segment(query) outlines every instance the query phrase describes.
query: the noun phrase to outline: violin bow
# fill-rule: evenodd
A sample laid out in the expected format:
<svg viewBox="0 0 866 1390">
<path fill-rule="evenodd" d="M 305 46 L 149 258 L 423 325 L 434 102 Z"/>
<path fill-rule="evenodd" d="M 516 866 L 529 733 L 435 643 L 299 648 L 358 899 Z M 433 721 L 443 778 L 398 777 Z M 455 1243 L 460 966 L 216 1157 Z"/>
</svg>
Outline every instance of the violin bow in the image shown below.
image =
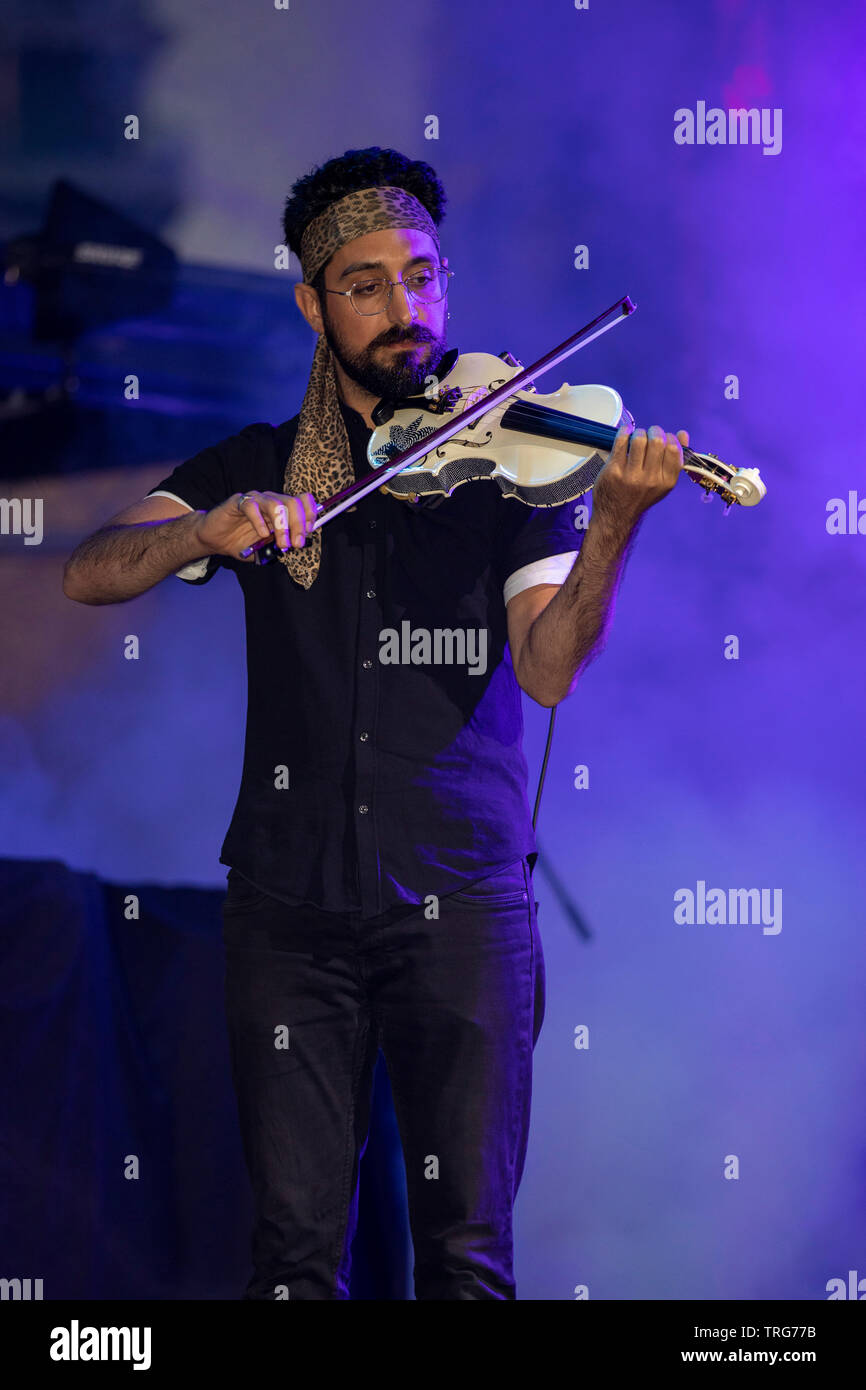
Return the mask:
<svg viewBox="0 0 866 1390">
<path fill-rule="evenodd" d="M 445 423 L 393 459 L 325 501 L 316 503 L 316 518 L 312 526 L 312 531 L 349 508 L 377 489 L 390 478 L 418 461 L 463 430 L 539 376 L 557 365 L 631 315 L 637 307 L 629 296 L 625 295 L 606 310 L 555 348 Z M 241 559 L 273 544 L 272 540 L 264 538 L 241 552 Z"/>
</svg>

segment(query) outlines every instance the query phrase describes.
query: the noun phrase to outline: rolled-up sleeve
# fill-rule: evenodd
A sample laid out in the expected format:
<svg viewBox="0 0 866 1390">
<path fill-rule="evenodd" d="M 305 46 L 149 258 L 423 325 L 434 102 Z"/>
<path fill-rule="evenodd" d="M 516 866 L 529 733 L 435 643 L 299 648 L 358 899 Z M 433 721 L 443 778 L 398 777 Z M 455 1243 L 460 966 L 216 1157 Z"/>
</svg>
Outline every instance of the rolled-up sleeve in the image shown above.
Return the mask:
<svg viewBox="0 0 866 1390">
<path fill-rule="evenodd" d="M 248 426 L 240 432 L 204 449 L 180 464 L 148 493 L 147 497 L 162 496 L 172 499 L 190 510 L 210 511 L 238 491 L 261 489 L 263 480 L 262 467 L 263 456 L 267 458 L 267 445 L 273 432 L 271 425 L 258 423 Z M 201 584 L 209 581 L 223 562 L 225 557 L 214 555 L 194 561 L 174 573 L 188 583 Z"/>
<path fill-rule="evenodd" d="M 583 541 L 588 513 L 588 497 L 549 508 L 530 508 L 515 498 L 503 498 L 503 522 L 500 532 L 497 564 L 506 605 L 516 594 L 534 585 L 547 583 L 562 584 L 570 573 Z"/>
</svg>

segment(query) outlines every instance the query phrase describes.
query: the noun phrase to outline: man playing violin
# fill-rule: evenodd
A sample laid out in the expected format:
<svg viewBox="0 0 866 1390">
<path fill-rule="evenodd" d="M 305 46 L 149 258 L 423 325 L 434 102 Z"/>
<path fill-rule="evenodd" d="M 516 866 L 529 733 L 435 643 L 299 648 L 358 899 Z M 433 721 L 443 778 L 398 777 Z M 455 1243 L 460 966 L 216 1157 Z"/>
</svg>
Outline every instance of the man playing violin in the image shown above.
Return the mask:
<svg viewBox="0 0 866 1390">
<path fill-rule="evenodd" d="M 527 802 L 521 691 L 548 709 L 566 698 L 604 642 L 626 556 L 643 514 L 672 489 L 682 468 L 686 431 L 622 430 L 594 488 L 591 520 L 577 533 L 573 504 L 530 508 L 482 480 L 456 488 L 451 497 L 408 502 L 378 489 L 316 531 L 314 506 L 371 471 L 366 452 L 377 402 L 424 393 L 445 354 L 449 269 L 438 240 L 446 197 L 431 166 L 376 147 L 333 159 L 295 183 L 283 213 L 286 243 L 302 262 L 295 303 L 318 339 L 301 412 L 277 427 L 257 423 L 195 455 L 80 545 L 66 564 L 64 593 L 87 604 L 123 603 L 171 575 L 202 585 L 221 567 L 234 571 L 244 593 L 249 704 L 241 788 L 219 860 L 229 867 L 223 915 L 227 1020 L 242 1139 L 254 1195 L 253 1271 L 244 1298 L 346 1299 L 375 1060 L 384 1054 L 404 1153 L 418 1299 L 515 1299 L 511 1212 L 523 1170 L 529 1124 L 532 1054 L 544 1013 L 544 965 L 531 877 L 537 851 Z M 383 659 L 383 634 L 404 626 L 420 637 L 398 661 Z M 272 535 L 280 562 L 265 566 L 240 552 Z M 484 637 L 485 669 L 466 660 L 471 634 Z M 422 640 L 434 633 L 451 634 L 445 648 Z"/>
</svg>

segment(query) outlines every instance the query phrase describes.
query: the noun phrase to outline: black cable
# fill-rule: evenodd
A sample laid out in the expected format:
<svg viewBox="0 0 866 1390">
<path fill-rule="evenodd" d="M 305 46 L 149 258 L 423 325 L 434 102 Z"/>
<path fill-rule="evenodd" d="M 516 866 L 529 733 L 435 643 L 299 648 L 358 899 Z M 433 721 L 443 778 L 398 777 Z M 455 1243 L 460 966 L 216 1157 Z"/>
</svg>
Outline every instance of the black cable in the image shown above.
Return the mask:
<svg viewBox="0 0 866 1390">
<path fill-rule="evenodd" d="M 557 706 L 551 708 L 547 740 L 541 768 L 532 819 L 533 831 L 536 826 L 542 792 L 552 741 L 555 717 Z"/>
<path fill-rule="evenodd" d="M 536 867 L 537 862 L 541 859 L 542 871 L 549 882 L 563 910 L 580 936 L 585 940 L 592 939 L 593 933 L 577 908 L 563 884 L 554 871 L 550 863 L 544 859 L 539 845 L 536 863 L 531 871 Z M 533 831 L 536 827 L 544 781 L 551 747 L 557 706 L 551 708 L 547 740 L 540 773 L 532 819 Z"/>
</svg>

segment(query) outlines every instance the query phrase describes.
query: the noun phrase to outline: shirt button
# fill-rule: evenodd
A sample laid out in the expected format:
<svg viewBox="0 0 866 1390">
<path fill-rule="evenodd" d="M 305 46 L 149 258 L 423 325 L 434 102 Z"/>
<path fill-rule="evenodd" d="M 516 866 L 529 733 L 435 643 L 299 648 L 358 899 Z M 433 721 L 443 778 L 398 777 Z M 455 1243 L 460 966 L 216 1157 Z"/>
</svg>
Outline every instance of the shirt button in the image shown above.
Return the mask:
<svg viewBox="0 0 866 1390">
<path fill-rule="evenodd" d="M 367 814 L 369 809 L 367 805 L 362 803 L 358 808 L 359 812 L 362 814 Z"/>
<path fill-rule="evenodd" d="M 368 529 L 373 529 L 378 525 L 375 519 L 368 521 Z"/>
<path fill-rule="evenodd" d="M 369 734 L 366 730 L 360 734 L 360 741 L 365 742 L 369 739 Z"/>
<path fill-rule="evenodd" d="M 372 599 L 376 597 L 375 590 L 371 589 L 366 591 L 366 596 L 368 599 Z"/>
<path fill-rule="evenodd" d="M 370 669 L 374 663 L 369 659 L 365 659 L 362 664 L 364 669 Z"/>
</svg>

